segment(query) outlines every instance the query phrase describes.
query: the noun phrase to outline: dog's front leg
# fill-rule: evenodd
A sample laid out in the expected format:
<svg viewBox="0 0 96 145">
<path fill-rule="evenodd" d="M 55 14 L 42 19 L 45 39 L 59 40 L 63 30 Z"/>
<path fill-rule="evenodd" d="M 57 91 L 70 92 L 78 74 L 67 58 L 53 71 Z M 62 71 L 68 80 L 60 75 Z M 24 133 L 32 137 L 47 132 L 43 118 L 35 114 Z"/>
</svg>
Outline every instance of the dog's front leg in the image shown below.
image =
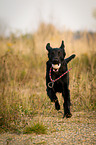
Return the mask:
<svg viewBox="0 0 96 145">
<path fill-rule="evenodd" d="M 56 94 L 52 88 L 47 88 L 47 94 L 49 97 L 51 101 L 51 102 L 55 102 L 55 108 L 56 110 L 60 110 L 60 105 L 58 101 L 58 99 L 56 95 Z"/>
<path fill-rule="evenodd" d="M 64 105 L 63 103 L 64 111 L 64 116 L 63 117 L 69 118 L 73 115 L 70 113 L 70 90 L 68 88 L 67 84 L 65 85 L 64 86 L 63 90 L 62 95 L 64 99 Z"/>
</svg>

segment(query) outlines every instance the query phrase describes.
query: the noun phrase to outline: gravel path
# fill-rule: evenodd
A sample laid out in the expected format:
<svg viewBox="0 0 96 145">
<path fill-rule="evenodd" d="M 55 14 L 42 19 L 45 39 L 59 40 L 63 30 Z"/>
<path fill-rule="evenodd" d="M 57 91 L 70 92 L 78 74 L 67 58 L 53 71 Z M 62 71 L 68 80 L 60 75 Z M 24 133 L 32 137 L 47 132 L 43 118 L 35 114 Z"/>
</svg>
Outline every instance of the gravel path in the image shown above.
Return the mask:
<svg viewBox="0 0 96 145">
<path fill-rule="evenodd" d="M 16 134 L 12 134 L 8 133 L 0 134 L 0 145 L 35 145 L 33 144 L 40 145 L 76 145 L 95 145 L 96 143 L 96 116 L 95 112 L 88 113 L 84 112 L 73 112 L 73 114 L 72 118 L 68 119 L 64 119 L 62 118 L 62 114 L 58 113 L 49 117 L 50 116 L 42 116 L 44 115 L 34 117 L 32 120 L 37 122 L 38 118 L 40 122 L 43 121 L 43 124 L 46 125 L 47 129 L 47 134 L 40 135 L 32 134 L 27 135 L 23 134 L 18 135 Z"/>
</svg>

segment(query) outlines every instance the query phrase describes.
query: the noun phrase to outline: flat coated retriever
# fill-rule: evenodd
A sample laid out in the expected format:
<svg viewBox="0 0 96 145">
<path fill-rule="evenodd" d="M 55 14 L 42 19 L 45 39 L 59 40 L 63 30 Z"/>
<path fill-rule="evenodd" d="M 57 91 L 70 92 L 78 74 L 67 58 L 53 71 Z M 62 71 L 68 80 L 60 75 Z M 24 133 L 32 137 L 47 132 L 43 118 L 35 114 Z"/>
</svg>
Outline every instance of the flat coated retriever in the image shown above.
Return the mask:
<svg viewBox="0 0 96 145">
<path fill-rule="evenodd" d="M 49 97 L 51 101 L 55 103 L 55 106 L 56 110 L 60 110 L 60 105 L 58 101 L 58 99 L 56 95 L 57 92 L 63 93 L 62 94 L 64 101 L 63 105 L 64 109 L 64 116 L 62 117 L 70 118 L 72 115 L 70 111 L 70 98 L 69 81 L 69 72 L 67 67 L 67 63 L 72 60 L 75 56 L 75 54 L 74 54 L 69 57 L 65 59 L 64 59 L 66 54 L 65 51 L 64 41 L 62 41 L 62 43 L 60 47 L 61 48 L 52 48 L 49 42 L 46 46 L 47 51 L 48 49 L 48 57 L 49 59 L 46 64 L 46 82 L 47 90 L 47 94 Z"/>
</svg>

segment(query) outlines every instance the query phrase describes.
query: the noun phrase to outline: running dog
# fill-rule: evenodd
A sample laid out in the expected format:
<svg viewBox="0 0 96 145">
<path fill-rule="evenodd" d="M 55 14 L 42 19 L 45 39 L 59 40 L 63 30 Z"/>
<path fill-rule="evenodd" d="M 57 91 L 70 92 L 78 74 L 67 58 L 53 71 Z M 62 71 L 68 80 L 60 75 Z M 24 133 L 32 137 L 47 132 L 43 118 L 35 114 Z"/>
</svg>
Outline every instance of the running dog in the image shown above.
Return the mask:
<svg viewBox="0 0 96 145">
<path fill-rule="evenodd" d="M 46 64 L 46 78 L 47 94 L 49 97 L 51 101 L 55 103 L 55 108 L 56 110 L 60 110 L 60 105 L 58 99 L 56 95 L 57 92 L 62 93 L 62 94 L 64 101 L 63 105 L 64 109 L 64 116 L 62 117 L 70 118 L 72 115 L 70 111 L 70 98 L 69 81 L 69 71 L 67 67 L 68 62 L 72 60 L 75 56 L 75 54 L 74 54 L 69 57 L 65 59 L 64 59 L 66 54 L 65 51 L 64 41 L 62 41 L 60 48 L 52 48 L 49 42 L 46 46 L 47 51 L 48 49 L 48 57 L 49 59 Z"/>
</svg>

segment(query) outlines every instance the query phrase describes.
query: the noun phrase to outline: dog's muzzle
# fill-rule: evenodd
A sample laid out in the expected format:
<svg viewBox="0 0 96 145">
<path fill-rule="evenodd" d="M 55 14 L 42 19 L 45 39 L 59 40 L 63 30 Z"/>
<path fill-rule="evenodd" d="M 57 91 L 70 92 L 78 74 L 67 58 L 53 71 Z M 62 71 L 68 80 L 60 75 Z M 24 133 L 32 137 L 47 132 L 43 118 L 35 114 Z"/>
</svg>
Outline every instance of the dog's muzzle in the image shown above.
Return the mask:
<svg viewBox="0 0 96 145">
<path fill-rule="evenodd" d="M 58 72 L 58 71 L 61 66 L 60 62 L 59 64 L 52 64 L 52 67 L 54 72 Z"/>
</svg>

